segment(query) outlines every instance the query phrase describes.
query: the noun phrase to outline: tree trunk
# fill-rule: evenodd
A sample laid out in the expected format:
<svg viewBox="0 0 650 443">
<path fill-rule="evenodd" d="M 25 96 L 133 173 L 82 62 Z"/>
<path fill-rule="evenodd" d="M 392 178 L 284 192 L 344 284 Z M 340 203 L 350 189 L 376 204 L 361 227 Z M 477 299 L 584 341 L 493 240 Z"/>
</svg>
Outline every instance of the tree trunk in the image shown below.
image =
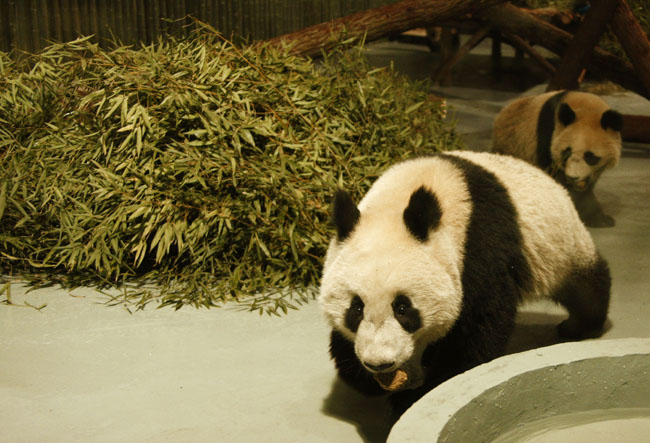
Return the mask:
<svg viewBox="0 0 650 443">
<path fill-rule="evenodd" d="M 564 52 L 555 74 L 552 78 L 547 87 L 547 91 L 563 89 L 577 89 L 579 85 L 578 79 L 582 71 L 588 64 L 592 54 L 600 38 L 604 32 L 608 23 L 611 19 L 618 5 L 618 0 L 596 0 L 588 11 L 582 24 L 578 29 L 573 38 Z"/>
<path fill-rule="evenodd" d="M 647 36 L 635 18 L 626 1 L 627 0 L 620 0 L 614 15 L 611 25 L 616 36 L 632 63 L 637 74 L 643 83 L 648 94 L 650 94 L 650 43 Z"/>
<path fill-rule="evenodd" d="M 382 37 L 388 34 L 399 32 L 462 16 L 477 11 L 482 8 L 500 3 L 505 0 L 403 0 L 388 5 L 363 11 L 325 23 L 312 26 L 299 31 L 270 39 L 268 43 L 275 46 L 288 45 L 292 53 L 311 56 L 318 55 L 320 51 L 330 49 L 342 41 L 352 38 L 359 40 L 371 41 Z"/>
</svg>

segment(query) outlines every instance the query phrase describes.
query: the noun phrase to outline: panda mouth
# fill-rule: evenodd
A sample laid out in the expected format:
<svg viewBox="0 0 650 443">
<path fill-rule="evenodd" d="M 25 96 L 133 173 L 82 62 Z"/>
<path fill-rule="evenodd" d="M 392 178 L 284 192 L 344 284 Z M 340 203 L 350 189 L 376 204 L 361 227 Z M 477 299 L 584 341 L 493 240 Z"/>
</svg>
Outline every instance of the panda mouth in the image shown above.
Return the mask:
<svg viewBox="0 0 650 443">
<path fill-rule="evenodd" d="M 402 369 L 396 369 L 395 371 L 389 372 L 377 373 L 373 374 L 374 378 L 380 385 L 384 390 L 391 391 L 396 391 L 401 389 L 405 387 L 408 381 L 408 376 L 407 372 Z"/>
<path fill-rule="evenodd" d="M 587 180 L 584 180 L 574 183 L 573 187 L 577 190 L 579 191 L 583 191 L 587 186 Z"/>
</svg>

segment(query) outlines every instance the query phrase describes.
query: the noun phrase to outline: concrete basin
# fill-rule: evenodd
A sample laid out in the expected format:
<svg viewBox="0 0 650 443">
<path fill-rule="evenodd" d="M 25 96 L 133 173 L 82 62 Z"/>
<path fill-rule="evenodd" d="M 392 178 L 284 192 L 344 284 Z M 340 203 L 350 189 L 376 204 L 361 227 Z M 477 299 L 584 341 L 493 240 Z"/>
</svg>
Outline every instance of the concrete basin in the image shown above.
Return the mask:
<svg viewBox="0 0 650 443">
<path fill-rule="evenodd" d="M 434 389 L 413 405 L 394 426 L 388 438 L 388 443 L 407 442 L 553 442 L 591 441 L 650 442 L 650 338 L 630 338 L 624 339 L 565 343 L 501 357 L 457 376 Z"/>
</svg>

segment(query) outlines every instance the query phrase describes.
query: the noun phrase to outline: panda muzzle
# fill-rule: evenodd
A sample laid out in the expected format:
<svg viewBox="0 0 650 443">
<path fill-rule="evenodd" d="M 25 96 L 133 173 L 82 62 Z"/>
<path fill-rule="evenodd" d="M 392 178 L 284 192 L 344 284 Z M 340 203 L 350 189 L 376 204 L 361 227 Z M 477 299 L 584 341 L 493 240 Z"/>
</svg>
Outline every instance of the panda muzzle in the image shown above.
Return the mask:
<svg viewBox="0 0 650 443">
<path fill-rule="evenodd" d="M 374 378 L 380 385 L 384 390 L 391 391 L 396 391 L 402 388 L 406 384 L 408 380 L 408 376 L 407 372 L 402 369 L 397 369 L 397 370 L 390 372 L 377 373 L 373 374 Z"/>
</svg>

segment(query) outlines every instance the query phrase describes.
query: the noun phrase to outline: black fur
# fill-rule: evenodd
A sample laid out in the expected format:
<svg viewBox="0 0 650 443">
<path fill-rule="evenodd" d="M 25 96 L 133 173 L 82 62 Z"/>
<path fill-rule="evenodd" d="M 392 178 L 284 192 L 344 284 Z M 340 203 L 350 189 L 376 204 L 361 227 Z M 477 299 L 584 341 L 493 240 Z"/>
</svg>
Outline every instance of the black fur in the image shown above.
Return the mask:
<svg viewBox="0 0 650 443">
<path fill-rule="evenodd" d="M 581 219 L 586 226 L 597 228 L 611 227 L 615 226 L 615 219 L 609 215 L 605 214 L 600 204 L 596 198 L 594 192 L 595 180 L 583 191 L 576 191 L 569 189 L 569 193 L 576 209 Z M 559 182 L 563 183 L 560 178 Z"/>
<path fill-rule="evenodd" d="M 370 372 L 365 369 L 360 362 L 354 350 L 354 345 L 339 332 L 333 329 L 330 338 L 330 354 L 334 360 L 337 371 L 341 379 L 364 394 L 374 396 L 381 395 L 386 393 L 375 380 Z"/>
<path fill-rule="evenodd" d="M 591 166 L 595 166 L 596 165 L 600 162 L 602 158 L 601 157 L 596 155 L 592 152 L 588 151 L 583 154 L 583 158 L 586 163 Z"/>
<path fill-rule="evenodd" d="M 350 305 L 345 315 L 344 324 L 351 332 L 356 333 L 358 329 L 360 323 L 363 318 L 364 303 L 358 295 L 355 295 L 352 300 Z"/>
<path fill-rule="evenodd" d="M 413 307 L 410 298 L 403 294 L 398 294 L 395 298 L 391 306 L 395 317 L 406 332 L 412 333 L 416 332 L 421 326 L 422 323 L 419 310 Z"/>
<path fill-rule="evenodd" d="M 601 127 L 606 130 L 610 128 L 616 131 L 621 132 L 623 128 L 623 119 L 622 115 L 618 112 L 614 110 L 606 110 L 601 117 Z"/>
<path fill-rule="evenodd" d="M 561 124 L 565 126 L 572 124 L 576 119 L 576 115 L 575 113 L 568 103 L 560 103 L 558 110 L 558 119 Z"/>
<path fill-rule="evenodd" d="M 351 233 L 354 229 L 360 217 L 360 212 L 349 194 L 346 191 L 340 190 L 336 192 L 334 197 L 333 212 L 333 222 L 337 230 L 337 239 L 340 241 L 344 241 Z"/>
<path fill-rule="evenodd" d="M 556 110 L 561 101 L 569 91 L 562 91 L 550 97 L 543 105 L 538 116 L 537 129 L 537 165 L 544 170 L 548 170 L 552 167 L 551 146 L 552 138 L 555 128 Z"/>
<path fill-rule="evenodd" d="M 441 209 L 437 198 L 434 193 L 422 186 L 410 196 L 408 205 L 403 213 L 403 219 L 406 226 L 410 233 L 417 239 L 422 242 L 426 242 L 430 231 L 435 229 L 438 225 L 441 217 Z"/>
<path fill-rule="evenodd" d="M 569 313 L 569 318 L 558 325 L 558 333 L 565 339 L 581 339 L 600 335 L 607 316 L 610 298 L 611 280 L 609 268 L 606 262 L 599 256 L 595 264 L 584 269 L 578 270 L 572 273 L 561 288 L 553 295 L 555 300 L 566 308 Z"/>
</svg>

